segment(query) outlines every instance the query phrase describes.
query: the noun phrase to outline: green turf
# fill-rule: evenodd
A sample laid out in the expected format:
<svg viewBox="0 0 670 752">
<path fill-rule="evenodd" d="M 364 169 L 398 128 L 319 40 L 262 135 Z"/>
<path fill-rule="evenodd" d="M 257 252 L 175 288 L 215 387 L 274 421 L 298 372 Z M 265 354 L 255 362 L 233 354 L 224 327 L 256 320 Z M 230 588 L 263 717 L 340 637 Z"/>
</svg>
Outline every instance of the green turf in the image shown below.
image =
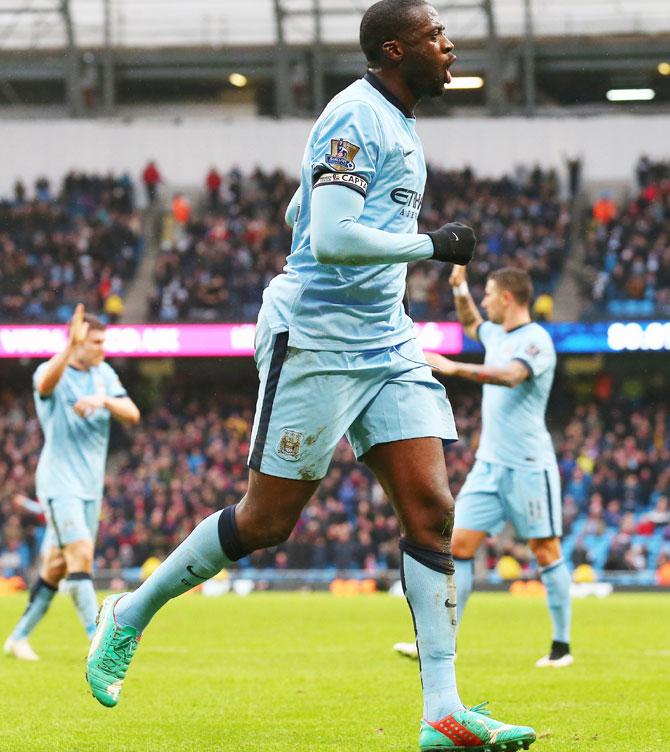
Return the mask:
<svg viewBox="0 0 670 752">
<path fill-rule="evenodd" d="M 0 656 L 0 749 L 4 752 L 118 751 L 139 752 L 280 752 L 330 750 L 334 752 L 416 751 L 421 689 L 415 663 L 392 654 L 392 643 L 410 638 L 411 623 L 404 600 L 384 595 L 343 599 L 318 594 L 259 594 L 244 598 L 230 595 L 217 599 L 188 595 L 164 609 L 142 639 L 118 708 L 104 709 L 88 694 L 84 679 L 85 638 L 68 599 L 61 595 L 31 641 L 43 660 L 32 665 Z M 607 599 L 575 602 L 574 666 L 563 670 L 535 669 L 532 663 L 545 652 L 550 639 L 548 617 L 542 600 L 515 599 L 503 594 L 477 594 L 471 599 L 459 640 L 458 672 L 462 698 L 470 705 L 488 699 L 495 718 L 534 726 L 539 736 L 533 752 L 567 752 L 571 750 L 606 750 L 610 752 L 666 752 L 670 747 L 670 597 L 666 595 L 616 595 Z M 25 596 L 0 596 L 0 633 L 4 638 L 25 605 Z"/>
</svg>

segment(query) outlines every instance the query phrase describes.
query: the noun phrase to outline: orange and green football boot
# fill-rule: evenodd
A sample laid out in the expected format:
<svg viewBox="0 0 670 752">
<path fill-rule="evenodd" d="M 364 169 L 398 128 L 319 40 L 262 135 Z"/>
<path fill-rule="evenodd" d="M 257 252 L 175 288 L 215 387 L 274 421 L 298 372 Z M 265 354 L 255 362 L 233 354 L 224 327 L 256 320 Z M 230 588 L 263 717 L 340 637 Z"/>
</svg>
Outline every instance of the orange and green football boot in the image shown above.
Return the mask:
<svg viewBox="0 0 670 752">
<path fill-rule="evenodd" d="M 422 752 L 512 752 L 523 749 L 527 750 L 536 739 L 535 731 L 531 727 L 510 725 L 494 720 L 485 708 L 486 702 L 471 708 L 457 711 L 436 722 L 421 721 L 419 746 Z"/>
</svg>

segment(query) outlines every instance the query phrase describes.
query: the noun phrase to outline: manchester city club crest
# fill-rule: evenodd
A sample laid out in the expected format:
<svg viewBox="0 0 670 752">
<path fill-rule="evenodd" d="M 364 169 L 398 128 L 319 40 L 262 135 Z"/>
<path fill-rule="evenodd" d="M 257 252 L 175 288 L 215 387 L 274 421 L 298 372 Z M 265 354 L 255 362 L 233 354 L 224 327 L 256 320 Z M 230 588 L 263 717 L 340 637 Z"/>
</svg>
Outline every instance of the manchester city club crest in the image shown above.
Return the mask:
<svg viewBox="0 0 670 752">
<path fill-rule="evenodd" d="M 286 428 L 282 430 L 276 451 L 279 456 L 287 460 L 294 461 L 300 460 L 302 443 L 304 433 Z"/>
<path fill-rule="evenodd" d="M 331 139 L 331 153 L 326 158 L 326 163 L 336 171 L 351 171 L 355 169 L 354 157 L 360 149 L 360 147 L 344 139 Z"/>
</svg>

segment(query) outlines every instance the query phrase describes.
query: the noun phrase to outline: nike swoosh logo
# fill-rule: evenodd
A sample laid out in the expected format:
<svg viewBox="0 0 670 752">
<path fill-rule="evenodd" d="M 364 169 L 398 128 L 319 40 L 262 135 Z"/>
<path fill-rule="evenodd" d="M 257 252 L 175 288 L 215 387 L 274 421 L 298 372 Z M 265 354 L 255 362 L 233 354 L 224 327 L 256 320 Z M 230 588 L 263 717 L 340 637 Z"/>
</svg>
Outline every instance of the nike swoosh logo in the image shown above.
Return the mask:
<svg viewBox="0 0 670 752">
<path fill-rule="evenodd" d="M 414 149 L 407 151 L 403 151 L 403 157 L 406 158 L 413 154 L 415 150 Z"/>
<path fill-rule="evenodd" d="M 458 606 L 455 604 L 450 602 L 450 601 L 448 597 L 445 601 L 445 607 L 448 608 L 455 608 Z"/>
<path fill-rule="evenodd" d="M 457 241 L 459 241 L 459 238 L 456 233 L 452 231 L 452 234 L 456 240 Z"/>
<path fill-rule="evenodd" d="M 206 580 L 210 578 L 203 576 L 202 576 L 196 573 L 193 569 L 191 565 L 187 565 L 186 570 L 193 576 L 197 578 L 202 580 Z"/>
</svg>

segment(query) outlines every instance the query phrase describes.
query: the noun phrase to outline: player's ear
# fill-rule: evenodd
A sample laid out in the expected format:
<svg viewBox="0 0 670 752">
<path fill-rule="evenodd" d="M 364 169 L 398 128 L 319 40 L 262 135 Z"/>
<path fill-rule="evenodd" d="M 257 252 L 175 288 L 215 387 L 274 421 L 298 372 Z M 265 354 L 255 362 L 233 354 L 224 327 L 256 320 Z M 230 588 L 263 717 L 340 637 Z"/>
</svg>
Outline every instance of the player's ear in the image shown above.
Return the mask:
<svg viewBox="0 0 670 752">
<path fill-rule="evenodd" d="M 404 55 L 404 51 L 402 47 L 402 43 L 398 40 L 390 40 L 382 44 L 382 51 L 385 58 L 390 62 L 397 65 L 402 62 Z"/>
</svg>

